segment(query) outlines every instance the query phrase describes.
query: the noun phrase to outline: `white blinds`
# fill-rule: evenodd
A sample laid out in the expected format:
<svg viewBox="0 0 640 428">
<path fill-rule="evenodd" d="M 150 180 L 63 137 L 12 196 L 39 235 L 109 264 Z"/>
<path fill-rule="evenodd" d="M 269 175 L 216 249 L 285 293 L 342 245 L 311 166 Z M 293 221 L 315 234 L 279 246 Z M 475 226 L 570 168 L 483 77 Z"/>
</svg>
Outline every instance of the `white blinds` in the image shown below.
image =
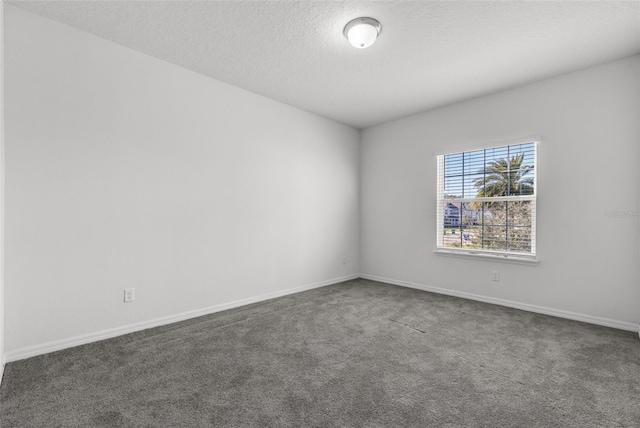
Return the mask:
<svg viewBox="0 0 640 428">
<path fill-rule="evenodd" d="M 437 212 L 437 248 L 469 252 L 488 252 L 535 256 L 536 150 L 536 141 L 437 156 L 437 195 L 438 199 Z"/>
</svg>

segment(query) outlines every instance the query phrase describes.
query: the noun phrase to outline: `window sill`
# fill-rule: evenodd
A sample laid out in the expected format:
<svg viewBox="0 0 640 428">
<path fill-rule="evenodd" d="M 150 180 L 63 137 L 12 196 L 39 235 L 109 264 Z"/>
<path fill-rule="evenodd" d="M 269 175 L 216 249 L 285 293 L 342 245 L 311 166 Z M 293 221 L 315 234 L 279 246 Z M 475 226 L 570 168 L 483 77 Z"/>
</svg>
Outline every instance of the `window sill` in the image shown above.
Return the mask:
<svg viewBox="0 0 640 428">
<path fill-rule="evenodd" d="M 434 250 L 434 253 L 439 256 L 455 257 L 460 258 L 464 258 L 478 260 L 484 260 L 507 263 L 519 264 L 531 266 L 537 266 L 540 261 L 536 258 L 524 257 L 513 256 L 515 255 L 485 253 L 475 252 L 459 251 L 443 249 L 438 248 Z"/>
</svg>

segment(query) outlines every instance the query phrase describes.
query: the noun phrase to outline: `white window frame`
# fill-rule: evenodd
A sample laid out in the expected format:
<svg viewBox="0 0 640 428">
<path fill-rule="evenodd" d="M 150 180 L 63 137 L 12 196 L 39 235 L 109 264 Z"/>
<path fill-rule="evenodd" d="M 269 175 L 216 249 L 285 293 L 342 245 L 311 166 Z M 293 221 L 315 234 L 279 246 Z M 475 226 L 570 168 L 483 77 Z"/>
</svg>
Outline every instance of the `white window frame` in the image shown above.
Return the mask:
<svg viewBox="0 0 640 428">
<path fill-rule="evenodd" d="M 436 217 L 437 221 L 436 232 L 436 247 L 434 252 L 439 255 L 517 263 L 524 264 L 538 264 L 536 249 L 536 211 L 538 167 L 538 161 L 537 157 L 540 139 L 536 137 L 514 141 L 510 141 L 436 153 L 437 173 L 437 194 Z M 444 190 L 445 184 L 444 176 L 445 156 L 466 152 L 490 149 L 522 144 L 534 142 L 534 165 L 535 169 L 534 180 L 534 191 L 532 195 L 473 198 L 445 198 Z M 530 201 L 532 213 L 531 224 L 531 252 L 527 253 L 481 249 L 449 247 L 444 247 L 444 216 L 445 212 L 444 207 L 445 202 L 454 203 L 485 202 L 502 202 L 500 201 L 515 202 Z"/>
</svg>

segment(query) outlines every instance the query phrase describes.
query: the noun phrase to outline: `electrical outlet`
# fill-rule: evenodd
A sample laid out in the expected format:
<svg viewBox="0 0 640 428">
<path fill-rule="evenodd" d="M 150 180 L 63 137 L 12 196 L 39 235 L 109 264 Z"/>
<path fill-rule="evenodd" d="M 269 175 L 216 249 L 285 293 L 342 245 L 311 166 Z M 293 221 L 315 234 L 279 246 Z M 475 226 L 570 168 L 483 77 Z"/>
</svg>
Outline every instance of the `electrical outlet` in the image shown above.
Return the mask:
<svg viewBox="0 0 640 428">
<path fill-rule="evenodd" d="M 346 264 L 347 262 L 347 257 L 345 256 L 343 256 L 342 260 L 342 264 Z"/>
<path fill-rule="evenodd" d="M 124 289 L 124 302 L 131 302 L 135 300 L 135 290 L 134 288 L 130 288 L 128 289 Z"/>
<path fill-rule="evenodd" d="M 492 271 L 492 281 L 499 282 L 500 280 L 500 272 L 498 271 Z"/>
</svg>

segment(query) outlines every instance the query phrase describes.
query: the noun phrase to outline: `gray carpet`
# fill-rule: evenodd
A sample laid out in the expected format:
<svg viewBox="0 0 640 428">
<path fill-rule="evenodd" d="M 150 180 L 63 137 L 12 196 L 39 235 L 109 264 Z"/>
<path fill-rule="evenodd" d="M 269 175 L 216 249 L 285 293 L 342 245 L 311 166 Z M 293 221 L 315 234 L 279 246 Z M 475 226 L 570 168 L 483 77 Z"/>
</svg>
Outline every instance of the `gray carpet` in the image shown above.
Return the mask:
<svg viewBox="0 0 640 428">
<path fill-rule="evenodd" d="M 83 346 L 8 364 L 0 392 L 0 426 L 5 427 L 374 427 L 640 427 L 640 340 L 632 333 L 359 279 Z"/>
</svg>

